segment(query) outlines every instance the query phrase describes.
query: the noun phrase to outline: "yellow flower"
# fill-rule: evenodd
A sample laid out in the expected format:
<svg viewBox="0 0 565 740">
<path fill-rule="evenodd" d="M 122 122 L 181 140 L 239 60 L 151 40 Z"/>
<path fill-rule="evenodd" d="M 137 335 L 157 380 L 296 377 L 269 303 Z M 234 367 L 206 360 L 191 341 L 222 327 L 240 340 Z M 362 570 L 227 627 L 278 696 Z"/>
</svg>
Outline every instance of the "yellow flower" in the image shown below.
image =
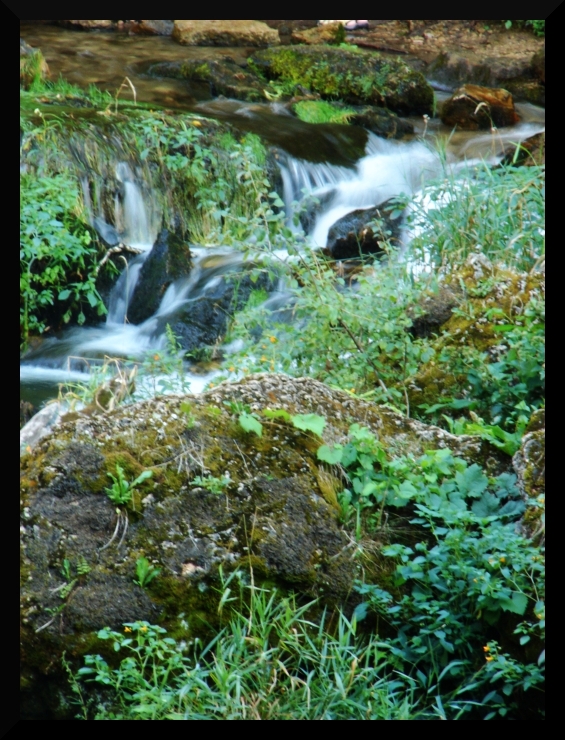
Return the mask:
<svg viewBox="0 0 565 740">
<path fill-rule="evenodd" d="M 489 662 L 493 660 L 494 659 L 493 656 L 486 656 L 486 661 Z"/>
<path fill-rule="evenodd" d="M 271 343 L 275 343 L 277 342 L 277 338 L 274 336 L 270 336 L 269 339 Z"/>
<path fill-rule="evenodd" d="M 261 362 L 267 362 L 268 360 L 268 358 L 264 356 L 261 357 Z"/>
<path fill-rule="evenodd" d="M 351 388 L 351 391 L 350 392 L 354 394 L 356 393 L 356 389 L 355 388 Z"/>
<path fill-rule="evenodd" d="M 154 361 L 156 361 L 160 360 L 160 356 L 159 354 L 155 354 L 153 357 Z"/>
<path fill-rule="evenodd" d="M 202 123 L 198 120 L 192 120 L 192 125 L 199 127 L 203 126 L 202 125 Z"/>
<path fill-rule="evenodd" d="M 501 564 L 502 563 L 506 562 L 506 558 L 505 557 L 501 557 L 500 560 Z"/>
<path fill-rule="evenodd" d="M 487 645 L 483 647 L 483 650 L 485 653 L 490 652 L 490 647 Z"/>
<path fill-rule="evenodd" d="M 474 583 L 477 583 L 478 581 L 477 577 L 476 579 L 475 577 L 473 580 Z"/>
<path fill-rule="evenodd" d="M 231 366 L 229 368 L 229 372 L 233 372 L 235 371 L 235 367 Z"/>
<path fill-rule="evenodd" d="M 139 631 L 146 632 L 148 628 L 146 626 L 142 626 Z"/>
<path fill-rule="evenodd" d="M 129 627 L 125 627 L 124 630 L 124 632 L 129 633 L 133 632 L 131 631 L 133 630 Z"/>
</svg>

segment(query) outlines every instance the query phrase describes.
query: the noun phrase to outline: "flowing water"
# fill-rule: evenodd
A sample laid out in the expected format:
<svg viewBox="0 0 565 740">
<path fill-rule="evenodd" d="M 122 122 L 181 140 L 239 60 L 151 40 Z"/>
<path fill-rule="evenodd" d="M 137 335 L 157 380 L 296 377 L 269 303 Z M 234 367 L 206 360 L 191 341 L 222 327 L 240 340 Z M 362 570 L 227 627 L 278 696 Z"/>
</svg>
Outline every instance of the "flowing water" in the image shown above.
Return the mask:
<svg viewBox="0 0 565 740">
<path fill-rule="evenodd" d="M 109 34 L 83 34 L 45 26 L 31 26 L 22 34 L 28 43 L 42 47 L 53 73 L 62 73 L 68 80 L 83 85 L 93 82 L 114 91 L 126 73 L 132 77 L 142 99 L 176 106 L 228 121 L 242 129 L 261 134 L 267 143 L 277 146 L 287 214 L 290 224 L 296 203 L 312 195 L 319 203 L 306 238 L 312 248 L 325 247 L 330 226 L 351 211 L 378 205 L 396 195 L 417 193 L 427 182 L 440 176 L 446 167 L 455 173 L 460 167 L 485 160 L 493 163 L 499 160 L 505 144 L 522 140 L 544 129 L 544 111 L 528 105 L 518 106 L 522 121 L 517 126 L 492 133 L 459 132 L 453 135 L 436 120 L 413 119 L 418 137 L 410 141 L 386 141 L 353 126 L 308 125 L 295 119 L 279 104 L 249 104 L 228 100 L 203 101 L 207 92 L 170 79 L 163 83 L 133 73 L 149 59 L 178 59 L 179 48 L 171 39 L 126 37 Z M 115 202 L 112 226 L 101 211 L 94 213 L 86 180 L 82 184 L 91 223 L 109 244 L 124 243 L 139 253 L 127 266 L 112 290 L 106 322 L 97 327 L 77 327 L 56 338 L 47 340 L 23 358 L 20 369 L 21 397 L 35 404 L 56 396 L 59 383 L 87 382 L 92 368 L 108 357 L 144 359 L 147 353 L 162 349 L 166 342 L 164 328 L 179 311 L 214 288 L 226 273 L 242 269 L 243 257 L 226 249 L 193 249 L 194 264 L 190 276 L 169 286 L 155 314 L 136 327 L 126 320 L 141 268 L 156 240 L 161 216 L 154 197 L 140 174 L 123 161 L 116 161 L 114 177 L 122 185 L 122 197 Z M 213 371 L 204 375 L 187 372 L 187 379 L 193 392 L 201 389 L 215 376 Z M 281 287 L 269 299 L 270 306 L 281 308 L 286 297 Z M 225 54 L 234 55 L 234 50 L 198 50 L 198 56 Z M 183 58 L 195 51 L 182 48 Z M 235 56 L 247 53 L 239 48 Z"/>
</svg>

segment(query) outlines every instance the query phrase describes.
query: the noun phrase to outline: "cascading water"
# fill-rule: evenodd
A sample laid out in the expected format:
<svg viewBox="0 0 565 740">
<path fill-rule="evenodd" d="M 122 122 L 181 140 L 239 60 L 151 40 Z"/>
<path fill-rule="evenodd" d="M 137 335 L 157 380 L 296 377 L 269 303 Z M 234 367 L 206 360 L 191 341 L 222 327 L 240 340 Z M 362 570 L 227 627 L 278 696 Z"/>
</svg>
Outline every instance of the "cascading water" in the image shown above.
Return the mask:
<svg viewBox="0 0 565 740">
<path fill-rule="evenodd" d="M 121 187 L 120 194 L 115 200 L 114 227 L 107 223 L 102 212 L 94 213 L 86 180 L 83 185 L 85 200 L 92 224 L 109 245 L 121 243 L 140 252 L 126 267 L 112 291 L 106 323 L 102 326 L 75 328 L 65 333 L 62 338 L 46 340 L 39 349 L 24 358 L 20 374 L 22 385 L 33 387 L 40 392 L 35 395 L 24 390 L 24 396 L 33 403 L 54 395 L 57 383 L 88 379 L 86 371 L 94 357 L 142 358 L 148 351 L 161 349 L 165 343 L 165 328 L 177 312 L 213 289 L 227 272 L 242 269 L 243 257 L 226 249 L 194 251 L 194 262 L 190 276 L 169 286 L 155 314 L 139 325 L 128 324 L 127 316 L 141 270 L 156 239 L 160 215 L 154 199 L 146 186 L 124 161 L 116 164 L 115 177 Z M 306 229 L 308 241 L 313 248 L 326 246 L 328 230 L 338 219 L 354 210 L 373 207 L 399 194 L 413 195 L 432 179 L 440 177 L 445 166 L 455 169 L 485 159 L 498 162 L 504 144 L 509 141 L 519 141 L 543 129 L 539 123 L 524 123 L 496 135 L 480 133 L 472 137 L 453 137 L 448 142 L 443 160 L 433 147 L 419 141 L 403 142 L 384 140 L 369 133 L 365 154 L 353 167 L 311 162 L 283 155 L 280 162 L 287 216 L 292 220 L 294 204 L 309 196 L 315 197 L 319 202 Z M 269 306 L 283 311 L 287 296 L 281 287 L 271 295 Z M 212 376 L 190 376 L 191 390 L 198 391 Z M 287 115 L 278 117 L 281 126 L 291 118 Z"/>
</svg>

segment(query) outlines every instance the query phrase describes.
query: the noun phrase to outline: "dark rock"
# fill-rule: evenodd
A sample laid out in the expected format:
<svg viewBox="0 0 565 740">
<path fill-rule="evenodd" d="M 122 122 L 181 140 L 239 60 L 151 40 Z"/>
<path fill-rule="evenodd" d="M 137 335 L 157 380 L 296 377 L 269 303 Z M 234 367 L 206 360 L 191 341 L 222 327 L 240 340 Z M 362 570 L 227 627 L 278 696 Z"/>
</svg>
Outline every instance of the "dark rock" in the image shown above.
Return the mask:
<svg viewBox="0 0 565 740">
<path fill-rule="evenodd" d="M 519 119 L 514 107 L 512 95 L 507 90 L 490 88 L 473 85 L 465 85 L 455 91 L 452 97 L 444 102 L 441 112 L 441 120 L 445 125 L 468 130 L 489 129 L 493 126 L 500 127 L 514 125 Z"/>
<path fill-rule="evenodd" d="M 415 338 L 426 338 L 438 333 L 443 325 L 451 318 L 453 310 L 457 305 L 461 298 L 460 293 L 456 287 L 450 287 L 442 286 L 438 294 L 429 296 L 424 299 L 419 307 L 423 313 L 414 318 L 409 329 L 410 334 Z"/>
<path fill-rule="evenodd" d="M 210 86 L 210 95 L 215 96 L 223 95 L 227 97 L 250 101 L 266 101 L 264 90 L 269 87 L 255 75 L 244 70 L 229 57 L 220 60 L 198 59 L 190 59 L 183 63 L 172 62 L 156 63 L 150 66 L 147 72 L 151 75 L 200 82 L 207 82 Z"/>
<path fill-rule="evenodd" d="M 163 229 L 160 233 L 149 255 L 141 268 L 137 284 L 127 312 L 128 320 L 134 324 L 140 324 L 151 316 L 157 311 L 166 290 L 174 281 L 186 276 L 190 273 L 192 266 L 192 260 L 189 247 L 183 239 L 176 234 Z"/>
<path fill-rule="evenodd" d="M 256 52 L 249 59 L 250 66 L 269 80 L 281 80 L 298 84 L 323 98 L 332 100 L 337 98 L 356 105 L 377 105 L 386 107 L 398 114 L 409 115 L 432 114 L 434 97 L 432 89 L 421 73 L 415 71 L 402 61 L 371 52 L 347 50 L 330 46 L 311 46 L 275 47 Z"/>
<path fill-rule="evenodd" d="M 171 36 L 174 28 L 174 20 L 139 20 L 141 21 L 132 23 L 129 32 L 134 33 L 152 35 L 160 35 Z"/>
<path fill-rule="evenodd" d="M 513 164 L 517 166 L 532 166 L 545 165 L 545 130 L 528 138 L 516 145 L 511 143 L 506 147 L 502 164 Z"/>
<path fill-rule="evenodd" d="M 391 139 L 399 139 L 408 134 L 414 134 L 414 127 L 409 121 L 403 120 L 387 109 L 374 106 L 366 106 L 358 109 L 354 116 L 349 119 L 350 124 L 361 126 L 384 138 Z"/>
<path fill-rule="evenodd" d="M 367 255 L 383 252 L 383 243 L 387 242 L 394 246 L 398 244 L 402 220 L 401 218 L 391 219 L 389 213 L 395 208 L 386 202 L 377 207 L 356 210 L 338 220 L 329 231 L 326 249 L 333 259 L 341 259 L 357 258 Z"/>
<path fill-rule="evenodd" d="M 173 318 L 165 316 L 160 319 L 161 325 L 157 331 L 164 331 L 165 325 L 169 323 L 183 350 L 188 354 L 194 354 L 206 347 L 212 347 L 223 339 L 227 331 L 229 321 L 236 311 L 241 310 L 247 302 L 252 291 L 261 289 L 270 290 L 274 289 L 274 282 L 267 272 L 261 272 L 258 277 L 249 271 L 239 272 L 241 267 L 234 265 L 233 274 L 226 276 L 223 264 L 219 269 L 218 282 L 211 284 L 214 270 L 207 269 L 201 283 L 206 286 L 198 297 L 192 298 L 185 308 Z M 196 285 L 192 293 L 198 295 L 199 289 Z"/>
</svg>

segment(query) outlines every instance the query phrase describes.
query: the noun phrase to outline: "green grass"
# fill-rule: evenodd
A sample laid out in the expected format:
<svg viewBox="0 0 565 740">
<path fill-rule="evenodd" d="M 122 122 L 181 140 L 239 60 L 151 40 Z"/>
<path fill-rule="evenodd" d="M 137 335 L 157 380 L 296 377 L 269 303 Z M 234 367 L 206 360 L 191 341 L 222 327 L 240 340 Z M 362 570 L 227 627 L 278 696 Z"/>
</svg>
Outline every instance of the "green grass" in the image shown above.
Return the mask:
<svg viewBox="0 0 565 740">
<path fill-rule="evenodd" d="M 298 118 L 308 123 L 318 124 L 323 123 L 334 123 L 347 124 L 351 117 L 355 115 L 355 111 L 352 108 L 336 106 L 329 102 L 328 101 L 299 101 L 294 106 L 294 110 Z"/>
</svg>

